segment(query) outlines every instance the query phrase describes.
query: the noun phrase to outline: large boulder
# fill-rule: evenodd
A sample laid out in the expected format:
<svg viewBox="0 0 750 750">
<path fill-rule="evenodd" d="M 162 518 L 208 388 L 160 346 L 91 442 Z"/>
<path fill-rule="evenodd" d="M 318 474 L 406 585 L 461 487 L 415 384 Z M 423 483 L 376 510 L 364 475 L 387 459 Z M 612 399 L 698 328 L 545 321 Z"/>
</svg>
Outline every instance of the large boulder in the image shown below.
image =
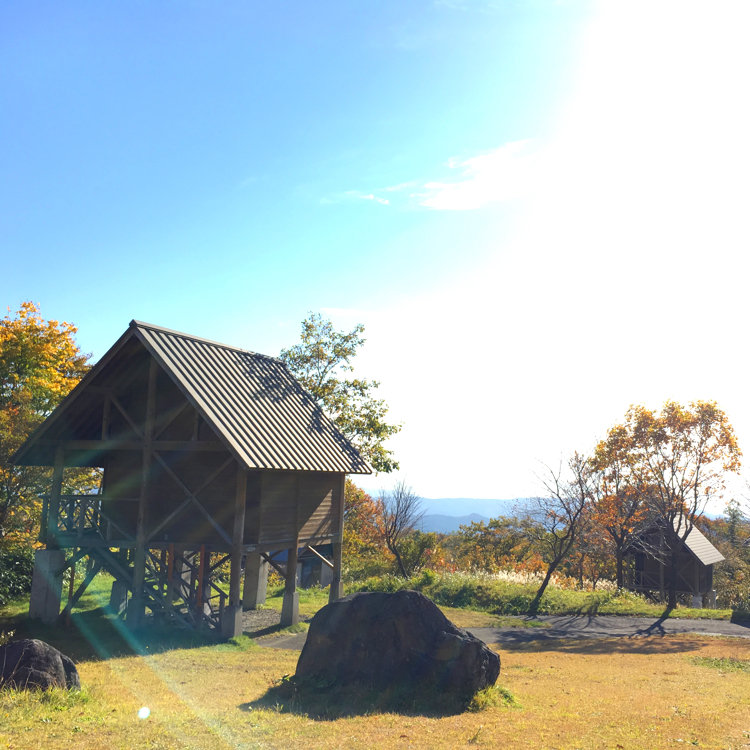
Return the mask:
<svg viewBox="0 0 750 750">
<path fill-rule="evenodd" d="M 415 591 L 406 590 L 395 593 L 360 593 L 348 596 L 322 608 L 311 621 L 306 642 L 299 659 L 294 680 L 301 687 L 306 684 L 320 689 L 353 687 L 365 690 L 394 690 L 403 695 L 423 696 L 430 694 L 465 704 L 477 691 L 495 684 L 500 670 L 499 656 L 471 634 L 453 625 L 430 599 Z"/>
<path fill-rule="evenodd" d="M 47 689 L 53 687 L 80 689 L 80 682 L 77 670 L 71 659 L 47 643 L 36 639 L 23 639 L 0 646 L 0 687 L 31 688 Z"/>
</svg>

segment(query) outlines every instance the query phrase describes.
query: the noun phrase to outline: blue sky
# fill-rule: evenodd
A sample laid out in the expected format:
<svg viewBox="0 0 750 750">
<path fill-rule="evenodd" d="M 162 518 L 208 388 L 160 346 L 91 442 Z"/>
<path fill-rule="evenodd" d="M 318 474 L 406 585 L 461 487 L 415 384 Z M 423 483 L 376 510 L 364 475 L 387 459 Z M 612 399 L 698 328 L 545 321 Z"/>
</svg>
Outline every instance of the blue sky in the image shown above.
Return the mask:
<svg viewBox="0 0 750 750">
<path fill-rule="evenodd" d="M 537 472 L 574 448 L 586 450 L 635 401 L 657 406 L 666 398 L 715 398 L 750 440 L 742 349 L 747 241 L 748 114 L 743 95 L 749 59 L 742 33 L 748 15 L 741 3 L 672 3 L 520 2 L 196 2 L 10 2 L 0 6 L 0 117 L 0 232 L 5 272 L 0 279 L 3 303 L 13 309 L 25 298 L 40 303 L 43 315 L 76 323 L 81 346 L 98 358 L 134 317 L 273 355 L 296 340 L 300 320 L 310 311 L 324 311 L 342 328 L 365 322 L 369 339 L 360 360 L 361 374 L 378 378 L 403 432 L 394 442 L 406 480 L 425 496 L 508 497 L 538 493 Z M 393 479 L 375 478 L 372 489 Z"/>
</svg>

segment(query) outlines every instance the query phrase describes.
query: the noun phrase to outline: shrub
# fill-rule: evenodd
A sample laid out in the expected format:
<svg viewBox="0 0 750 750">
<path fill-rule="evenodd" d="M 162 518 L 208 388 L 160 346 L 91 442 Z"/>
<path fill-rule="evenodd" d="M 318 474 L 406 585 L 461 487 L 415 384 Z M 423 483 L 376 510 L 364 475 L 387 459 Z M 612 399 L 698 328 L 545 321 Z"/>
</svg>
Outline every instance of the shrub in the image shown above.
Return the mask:
<svg viewBox="0 0 750 750">
<path fill-rule="evenodd" d="M 29 548 L 16 547 L 8 549 L 0 548 L 0 607 L 10 600 L 21 596 L 30 593 L 34 561 L 33 550 Z"/>
</svg>

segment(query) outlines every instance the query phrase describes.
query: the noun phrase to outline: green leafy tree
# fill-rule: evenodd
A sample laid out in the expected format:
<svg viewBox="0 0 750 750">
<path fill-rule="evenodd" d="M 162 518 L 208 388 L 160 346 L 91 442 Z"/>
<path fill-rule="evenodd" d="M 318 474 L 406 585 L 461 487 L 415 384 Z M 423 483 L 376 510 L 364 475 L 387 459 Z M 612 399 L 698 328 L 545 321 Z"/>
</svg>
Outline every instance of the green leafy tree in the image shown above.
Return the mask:
<svg viewBox="0 0 750 750">
<path fill-rule="evenodd" d="M 9 312 L 0 322 L 0 545 L 27 544 L 35 538 L 41 507 L 39 494 L 47 489 L 50 471 L 41 467 L 13 466 L 11 458 L 33 430 L 43 421 L 77 383 L 88 369 L 88 355 L 82 354 L 75 341 L 76 328 L 69 323 L 43 319 L 37 305 L 31 302 L 24 302 L 13 316 Z M 68 481 L 89 486 L 94 479 L 90 470 L 79 471 L 68 475 Z"/>
<path fill-rule="evenodd" d="M 446 540 L 445 546 L 452 558 L 453 565 L 460 570 L 494 573 L 502 569 L 518 569 L 535 551 L 531 542 L 530 528 L 535 522 L 530 518 L 512 516 L 474 522 L 462 526 Z"/>
<path fill-rule="evenodd" d="M 300 343 L 281 351 L 280 358 L 292 373 L 329 416 L 340 430 L 360 451 L 377 472 L 390 472 L 399 468 L 392 452 L 385 447 L 386 440 L 400 431 L 401 427 L 386 422 L 388 408 L 384 401 L 375 396 L 379 382 L 349 376 L 353 371 L 352 361 L 363 342 L 364 325 L 359 324 L 349 332 L 336 331 L 331 322 L 320 315 L 311 313 L 302 323 Z"/>
<path fill-rule="evenodd" d="M 735 500 L 730 500 L 726 507 L 724 517 L 713 519 L 704 516 L 698 523 L 702 531 L 726 559 L 715 567 L 713 582 L 717 595 L 718 607 L 728 607 L 750 613 L 750 520 L 743 514 L 740 504 Z"/>
<path fill-rule="evenodd" d="M 415 530 L 404 536 L 399 547 L 399 553 L 402 567 L 409 577 L 413 576 L 427 567 L 431 567 L 436 564 L 440 555 L 440 539 L 438 533 Z"/>
</svg>

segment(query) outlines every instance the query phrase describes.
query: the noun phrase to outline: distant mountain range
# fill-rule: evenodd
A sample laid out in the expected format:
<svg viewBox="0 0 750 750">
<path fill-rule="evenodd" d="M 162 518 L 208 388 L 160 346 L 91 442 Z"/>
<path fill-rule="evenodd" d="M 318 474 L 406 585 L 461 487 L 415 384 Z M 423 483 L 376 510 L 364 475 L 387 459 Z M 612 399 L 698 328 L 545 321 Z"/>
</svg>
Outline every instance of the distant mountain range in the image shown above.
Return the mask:
<svg viewBox="0 0 750 750">
<path fill-rule="evenodd" d="M 460 526 L 464 525 L 468 525 L 474 522 L 486 522 L 490 520 L 488 517 L 473 513 L 465 516 L 452 516 L 436 514 L 427 514 L 422 517 L 416 528 L 421 531 L 426 532 L 436 532 L 444 534 L 448 534 L 458 531 Z"/>
<path fill-rule="evenodd" d="M 467 525 L 473 522 L 487 522 L 492 518 L 513 515 L 514 509 L 518 504 L 522 504 L 525 500 L 505 499 L 447 498 L 422 498 L 421 505 L 424 515 L 417 527 L 422 531 L 428 532 L 451 533 L 457 531 L 461 525 Z"/>
<path fill-rule="evenodd" d="M 421 498 L 421 509 L 428 515 L 465 516 L 472 514 L 478 514 L 490 518 L 512 514 L 514 506 L 525 501 L 525 499 L 487 499 L 465 498 Z"/>
<path fill-rule="evenodd" d="M 457 531 L 461 525 L 468 525 L 473 522 L 486 522 L 495 517 L 517 515 L 530 498 L 504 499 L 447 498 L 421 498 L 421 507 L 425 513 L 416 528 L 425 532 L 451 533 Z M 719 518 L 723 514 L 706 512 L 705 516 L 711 519 Z"/>
</svg>

